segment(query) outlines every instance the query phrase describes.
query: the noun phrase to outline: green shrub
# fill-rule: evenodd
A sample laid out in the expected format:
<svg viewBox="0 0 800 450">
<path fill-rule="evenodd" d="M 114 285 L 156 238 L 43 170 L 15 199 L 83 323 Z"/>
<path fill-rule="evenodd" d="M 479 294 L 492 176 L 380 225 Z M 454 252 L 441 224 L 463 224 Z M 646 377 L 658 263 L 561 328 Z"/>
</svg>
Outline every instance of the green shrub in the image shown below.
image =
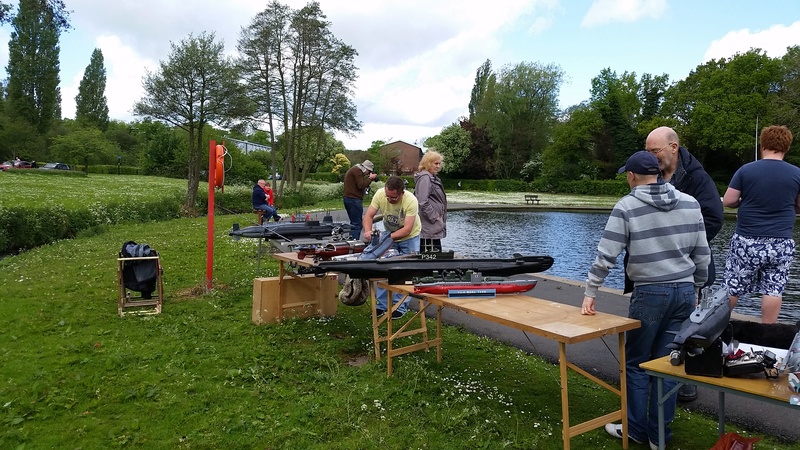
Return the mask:
<svg viewBox="0 0 800 450">
<path fill-rule="evenodd" d="M 14 252 L 29 249 L 63 239 L 75 237 L 79 232 L 104 225 L 128 223 L 143 223 L 160 221 L 179 218 L 185 195 L 174 193 L 163 197 L 144 200 L 134 198 L 127 201 L 114 200 L 101 204 L 87 204 L 84 208 L 68 210 L 61 205 L 51 207 L 31 206 L 27 205 L 4 207 L 0 206 L 0 253 Z"/>
<path fill-rule="evenodd" d="M 343 175 L 335 173 L 329 172 L 318 172 L 314 173 L 307 174 L 307 180 L 316 181 L 322 181 L 331 183 L 335 183 L 343 181 Z"/>
<path fill-rule="evenodd" d="M 109 174 L 132 175 L 148 175 L 141 173 L 141 168 L 137 166 L 128 166 L 106 165 L 89 165 L 89 173 L 100 174 Z M 72 170 L 84 171 L 85 166 L 81 165 L 76 166 L 71 166 Z"/>
<path fill-rule="evenodd" d="M 535 180 L 530 183 L 531 190 L 538 192 L 545 192 L 565 194 L 599 195 L 622 196 L 630 192 L 630 188 L 624 179 L 619 178 L 612 180 L 591 180 L 567 181 L 558 183 L 554 185 L 540 179 Z"/>
<path fill-rule="evenodd" d="M 530 184 L 521 180 L 493 180 L 489 179 L 481 180 L 457 179 L 451 179 L 446 178 L 442 179 L 445 190 L 461 190 L 499 192 L 518 192 L 530 190 Z M 459 187 L 459 182 L 462 185 Z"/>
</svg>

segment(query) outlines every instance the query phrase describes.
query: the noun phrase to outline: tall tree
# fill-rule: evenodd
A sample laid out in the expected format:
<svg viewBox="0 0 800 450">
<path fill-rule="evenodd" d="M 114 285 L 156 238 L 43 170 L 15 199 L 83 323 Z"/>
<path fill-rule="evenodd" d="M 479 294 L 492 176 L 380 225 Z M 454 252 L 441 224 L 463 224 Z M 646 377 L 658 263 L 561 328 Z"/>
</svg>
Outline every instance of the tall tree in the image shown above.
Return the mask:
<svg viewBox="0 0 800 450">
<path fill-rule="evenodd" d="M 70 11 L 66 10 L 66 6 L 62 0 L 45 0 L 40 2 L 45 7 L 49 8 L 53 13 L 57 25 L 60 29 L 65 30 L 70 29 L 69 18 Z M 4 2 L 0 2 L 0 24 L 4 24 L 12 21 L 15 16 L 11 12 L 12 6 L 9 4 Z"/>
<path fill-rule="evenodd" d="M 189 212 L 194 210 L 200 178 L 201 163 L 205 161 L 204 157 L 206 148 L 203 131 L 207 123 L 216 123 L 223 127 L 231 125 L 235 120 L 251 114 L 250 105 L 242 85 L 238 82 L 239 74 L 233 61 L 224 55 L 224 43 L 216 41 L 214 33 L 203 33 L 198 37 L 191 35 L 177 44 L 171 42 L 171 49 L 167 62 L 161 61 L 157 73 L 148 72 L 143 79 L 144 97 L 134 105 L 134 114 L 166 122 L 186 131 L 189 135 L 188 170 L 188 183 L 186 207 Z"/>
<path fill-rule="evenodd" d="M 470 132 L 461 127 L 459 123 L 454 123 L 443 128 L 439 135 L 428 138 L 425 142 L 425 146 L 437 151 L 442 154 L 445 163 L 442 169 L 442 173 L 457 173 L 462 164 L 469 156 L 472 144 Z"/>
<path fill-rule="evenodd" d="M 524 62 L 514 65 L 505 66 L 498 75 L 494 102 L 487 124 L 487 129 L 494 145 L 497 150 L 494 165 L 496 175 L 501 178 L 511 178 L 519 175 L 519 171 L 528 160 L 539 156 L 549 141 L 558 110 L 558 95 L 564 72 L 554 64 L 544 65 L 537 63 Z"/>
<path fill-rule="evenodd" d="M 293 191 L 309 168 L 308 161 L 326 159 L 333 154 L 326 134 L 334 130 L 350 133 L 360 130 L 361 124 L 356 119 L 356 109 L 352 100 L 356 71 L 354 59 L 357 54 L 353 48 L 344 44 L 333 35 L 318 2 L 313 2 L 296 11 L 273 0 L 263 12 L 259 13 L 241 33 L 238 48 L 243 57 L 239 60 L 249 90 L 258 104 L 257 120 L 269 123 L 273 151 L 283 150 L 283 178 L 279 187 L 279 193 L 283 191 L 284 182 Z M 280 147 L 275 141 L 280 136 Z"/>
<path fill-rule="evenodd" d="M 775 103 L 775 110 L 774 115 L 776 123 L 785 125 L 796 133 L 794 142 L 796 149 L 800 140 L 800 108 L 800 46 L 796 45 L 787 49 L 787 53 L 781 58 L 783 78 L 780 84 L 780 91 Z"/>
<path fill-rule="evenodd" d="M 95 48 L 91 56 L 90 63 L 85 70 L 84 74 L 79 86 L 79 92 L 76 97 L 76 119 L 81 125 L 94 127 L 104 131 L 108 128 L 109 121 L 107 100 L 105 95 L 106 81 L 106 70 L 104 66 L 104 60 L 102 52 L 99 48 Z"/>
<path fill-rule="evenodd" d="M 482 112 L 482 107 L 485 106 L 484 100 L 486 96 L 491 80 L 493 83 L 493 75 L 491 66 L 491 62 L 488 58 L 476 71 L 475 81 L 471 92 L 470 101 L 468 106 L 469 110 L 469 120 L 475 121 L 477 116 Z"/>
<path fill-rule="evenodd" d="M 44 0 L 20 0 L 18 12 L 11 22 L 13 28 L 9 43 L 9 59 L 7 70 L 9 76 L 6 109 L 10 118 L 21 120 L 31 125 L 41 134 L 46 134 L 61 116 L 61 101 L 59 83 L 59 38 L 61 26 L 50 3 Z"/>
<path fill-rule="evenodd" d="M 755 147 L 754 137 L 757 117 L 763 123 L 773 119 L 770 115 L 783 75 L 781 60 L 770 58 L 760 49 L 752 49 L 745 53 L 739 53 L 728 59 L 711 60 L 699 66 L 684 79 L 675 84 L 665 95 L 664 109 L 666 114 L 678 119 L 680 123 L 678 131 L 682 141 L 713 175 L 718 174 L 716 178 L 728 178 L 742 164 L 752 159 Z"/>
<path fill-rule="evenodd" d="M 638 125 L 643 108 L 643 104 L 639 96 L 641 89 L 635 73 L 625 72 L 620 76 L 609 68 L 604 68 L 598 76 L 592 79 L 592 93 L 590 105 L 600 115 L 603 125 L 595 141 L 596 145 L 594 157 L 604 175 L 612 177 L 616 175 L 616 170 L 634 152 L 642 147 L 638 133 Z"/>
</svg>

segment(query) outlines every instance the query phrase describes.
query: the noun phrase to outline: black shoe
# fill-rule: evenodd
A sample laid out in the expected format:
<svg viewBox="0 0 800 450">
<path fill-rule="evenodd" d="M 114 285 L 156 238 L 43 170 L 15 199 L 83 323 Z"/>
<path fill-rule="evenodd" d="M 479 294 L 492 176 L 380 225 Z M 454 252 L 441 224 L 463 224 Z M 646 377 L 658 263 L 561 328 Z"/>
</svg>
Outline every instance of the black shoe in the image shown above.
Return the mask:
<svg viewBox="0 0 800 450">
<path fill-rule="evenodd" d="M 386 314 L 386 311 L 382 309 L 376 309 L 376 317 L 380 318 L 381 317 Z"/>
<path fill-rule="evenodd" d="M 679 388 L 677 398 L 679 402 L 687 403 L 696 400 L 698 396 L 697 386 L 689 384 L 685 384 Z"/>
<path fill-rule="evenodd" d="M 281 216 L 276 216 L 274 219 L 275 222 L 279 222 L 282 218 Z"/>
<path fill-rule="evenodd" d="M 397 311 L 392 312 L 392 320 L 396 320 L 402 318 L 405 314 L 405 312 L 402 312 L 402 313 L 396 310 Z"/>
</svg>

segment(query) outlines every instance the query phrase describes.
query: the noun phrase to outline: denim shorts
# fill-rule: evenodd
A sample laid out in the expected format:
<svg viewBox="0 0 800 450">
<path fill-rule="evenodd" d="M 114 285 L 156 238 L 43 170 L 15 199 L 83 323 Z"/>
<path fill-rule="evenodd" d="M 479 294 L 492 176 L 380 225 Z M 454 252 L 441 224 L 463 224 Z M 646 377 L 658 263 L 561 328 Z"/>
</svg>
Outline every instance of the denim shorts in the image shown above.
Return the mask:
<svg viewBox="0 0 800 450">
<path fill-rule="evenodd" d="M 730 240 L 730 248 L 726 260 L 722 284 L 728 290 L 729 295 L 736 296 L 758 292 L 767 296 L 781 297 L 788 279 L 790 267 L 794 259 L 795 241 L 791 238 L 757 237 L 741 236 L 734 232 Z"/>
</svg>

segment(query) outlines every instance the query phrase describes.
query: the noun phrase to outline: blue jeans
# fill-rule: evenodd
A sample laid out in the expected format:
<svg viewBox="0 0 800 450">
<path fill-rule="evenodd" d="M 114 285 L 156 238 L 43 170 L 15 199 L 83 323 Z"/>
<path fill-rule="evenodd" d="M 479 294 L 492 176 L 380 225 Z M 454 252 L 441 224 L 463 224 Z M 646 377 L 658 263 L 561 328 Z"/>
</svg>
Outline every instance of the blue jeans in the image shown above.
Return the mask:
<svg viewBox="0 0 800 450">
<path fill-rule="evenodd" d="M 674 336 L 666 331 L 679 331 L 682 324 L 695 309 L 696 294 L 692 283 L 665 283 L 636 286 L 633 290 L 628 317 L 642 321 L 640 328 L 626 332 L 625 354 L 626 360 L 627 382 L 628 432 L 630 437 L 641 442 L 658 442 L 658 405 L 656 381 L 639 368 L 639 364 L 668 355 L 671 351 L 665 347 L 673 341 Z M 672 437 L 671 423 L 674 418 L 678 394 L 674 394 L 664 403 L 665 423 L 665 438 L 667 443 Z M 675 387 L 676 383 L 664 380 L 664 393 Z"/>
<path fill-rule="evenodd" d="M 363 204 L 363 199 L 344 197 L 343 200 L 344 206 L 350 221 L 351 229 L 350 233 L 353 240 L 357 240 L 360 239 L 362 228 Z"/>
<path fill-rule="evenodd" d="M 402 255 L 404 254 L 419 253 L 420 238 L 418 236 L 399 242 L 395 242 L 391 248 L 395 249 Z M 378 288 L 380 289 L 376 289 L 376 301 L 377 299 L 376 309 L 386 311 L 390 311 L 387 304 L 388 296 L 388 292 L 384 289 Z M 403 314 L 407 311 L 410 298 L 409 296 L 396 310 Z M 395 293 L 393 296 L 393 305 L 401 301 L 403 297 L 403 295 Z"/>
<path fill-rule="evenodd" d="M 254 207 L 255 210 L 261 210 L 265 211 L 264 217 L 266 217 L 265 222 L 272 218 L 279 221 L 280 217 L 277 213 L 277 208 L 272 207 L 266 204 L 263 205 L 255 206 Z"/>
</svg>

